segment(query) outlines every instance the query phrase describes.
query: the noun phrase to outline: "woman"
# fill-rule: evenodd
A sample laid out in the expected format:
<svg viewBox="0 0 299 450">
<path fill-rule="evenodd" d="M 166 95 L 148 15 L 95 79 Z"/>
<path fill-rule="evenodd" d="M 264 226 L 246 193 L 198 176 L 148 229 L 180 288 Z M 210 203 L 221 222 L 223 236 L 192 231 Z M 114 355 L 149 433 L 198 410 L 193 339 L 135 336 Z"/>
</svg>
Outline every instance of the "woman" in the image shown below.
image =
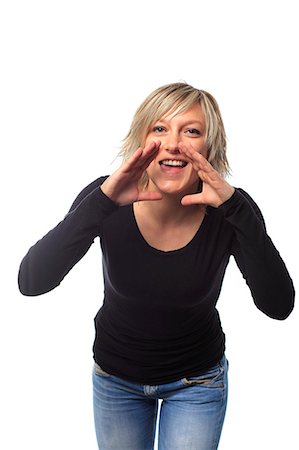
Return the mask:
<svg viewBox="0 0 299 450">
<path fill-rule="evenodd" d="M 25 295 L 40 295 L 56 287 L 75 264 L 81 259 L 97 236 L 101 238 L 105 289 L 103 305 L 95 319 L 96 335 L 94 345 L 94 416 L 99 449 L 153 449 L 158 399 L 162 399 L 159 427 L 159 449 L 164 450 L 212 450 L 218 447 L 227 401 L 227 361 L 225 357 L 225 340 L 216 306 L 229 257 L 233 255 L 251 291 L 254 302 L 261 311 L 274 319 L 285 319 L 293 309 L 294 288 L 284 263 L 267 234 L 260 210 L 247 193 L 230 185 L 225 179 L 228 172 L 225 133 L 218 105 L 212 95 L 183 83 L 175 83 L 158 88 L 145 100 L 137 111 L 123 146 L 124 164 L 110 176 L 97 179 L 80 193 L 63 221 L 32 247 L 21 263 L 19 278 L 20 291 Z"/>
</svg>

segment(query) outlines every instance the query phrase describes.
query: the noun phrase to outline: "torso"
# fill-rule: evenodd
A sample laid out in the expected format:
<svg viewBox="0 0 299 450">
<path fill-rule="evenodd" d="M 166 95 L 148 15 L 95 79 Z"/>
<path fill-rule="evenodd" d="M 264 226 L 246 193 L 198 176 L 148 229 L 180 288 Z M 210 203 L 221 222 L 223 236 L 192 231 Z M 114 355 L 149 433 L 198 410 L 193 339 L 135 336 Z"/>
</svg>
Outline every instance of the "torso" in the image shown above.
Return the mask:
<svg viewBox="0 0 299 450">
<path fill-rule="evenodd" d="M 101 245 L 103 253 L 103 270 L 105 282 L 105 294 L 103 304 L 96 318 L 96 337 L 94 347 L 95 361 L 108 372 L 138 383 L 155 385 L 181 379 L 185 376 L 194 375 L 216 363 L 222 356 L 224 349 L 224 337 L 215 305 L 219 295 L 224 273 L 230 257 L 233 237 L 233 231 L 219 210 L 207 207 L 206 212 L 199 207 L 178 211 L 171 218 L 164 213 L 164 220 L 157 220 L 159 204 L 154 207 L 140 201 L 139 208 L 136 204 L 119 208 L 105 219 L 101 231 Z"/>
</svg>

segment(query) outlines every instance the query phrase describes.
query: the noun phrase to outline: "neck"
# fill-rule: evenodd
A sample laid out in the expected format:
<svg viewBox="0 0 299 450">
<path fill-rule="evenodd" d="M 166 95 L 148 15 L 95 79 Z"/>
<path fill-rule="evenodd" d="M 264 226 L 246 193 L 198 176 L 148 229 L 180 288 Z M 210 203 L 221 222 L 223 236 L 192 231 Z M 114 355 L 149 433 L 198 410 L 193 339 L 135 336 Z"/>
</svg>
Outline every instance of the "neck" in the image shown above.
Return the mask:
<svg viewBox="0 0 299 450">
<path fill-rule="evenodd" d="M 146 211 L 152 218 L 162 223 L 178 223 L 192 215 L 198 213 L 201 208 L 199 205 L 184 206 L 180 203 L 183 196 L 194 192 L 192 189 L 192 192 L 188 192 L 181 194 L 177 195 L 169 194 L 162 193 L 162 199 L 157 201 L 140 202 L 138 206 L 142 208 L 144 212 Z"/>
</svg>

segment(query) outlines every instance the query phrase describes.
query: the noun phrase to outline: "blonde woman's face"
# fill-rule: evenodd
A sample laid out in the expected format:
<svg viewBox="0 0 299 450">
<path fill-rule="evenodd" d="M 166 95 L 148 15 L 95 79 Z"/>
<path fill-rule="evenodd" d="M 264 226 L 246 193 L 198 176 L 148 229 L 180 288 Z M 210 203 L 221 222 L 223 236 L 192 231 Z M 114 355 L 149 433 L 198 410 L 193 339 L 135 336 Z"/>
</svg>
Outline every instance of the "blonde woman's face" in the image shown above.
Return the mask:
<svg viewBox="0 0 299 450">
<path fill-rule="evenodd" d="M 203 112 L 200 104 L 195 104 L 186 111 L 180 114 L 175 115 L 171 114 L 165 116 L 153 124 L 146 137 L 145 145 L 155 141 L 161 141 L 160 151 L 154 161 L 152 161 L 147 170 L 149 179 L 148 190 L 157 190 L 169 194 L 175 194 L 193 192 L 196 190 L 198 183 L 198 176 L 179 149 L 180 142 L 191 147 L 196 151 L 207 157 L 208 152 L 205 137 L 206 126 Z"/>
</svg>

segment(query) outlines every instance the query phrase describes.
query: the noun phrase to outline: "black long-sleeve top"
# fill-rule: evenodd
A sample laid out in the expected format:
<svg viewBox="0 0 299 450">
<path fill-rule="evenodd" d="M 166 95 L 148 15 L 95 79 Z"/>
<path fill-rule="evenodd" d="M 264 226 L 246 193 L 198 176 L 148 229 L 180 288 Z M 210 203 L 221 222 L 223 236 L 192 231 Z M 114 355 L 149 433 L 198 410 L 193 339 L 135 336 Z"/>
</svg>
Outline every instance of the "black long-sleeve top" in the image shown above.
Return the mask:
<svg viewBox="0 0 299 450">
<path fill-rule="evenodd" d="M 294 287 L 284 263 L 266 232 L 261 212 L 247 193 L 237 188 L 232 197 L 218 208 L 207 207 L 205 218 L 193 239 L 181 249 L 166 252 L 151 247 L 144 239 L 137 226 L 132 205 L 118 207 L 101 191 L 100 185 L 107 177 L 101 177 L 89 185 L 79 194 L 65 218 L 53 229 L 30 249 L 21 264 L 19 272 L 19 289 L 25 295 L 33 296 L 43 294 L 58 286 L 68 272 L 86 253 L 96 237 L 100 236 L 103 259 L 104 293 L 103 304 L 95 318 L 96 334 L 94 344 L 94 359 L 105 371 L 132 381 L 144 384 L 162 384 L 188 376 L 196 375 L 217 363 L 225 351 L 225 340 L 216 306 L 226 268 L 232 254 L 249 287 L 256 306 L 267 315 L 276 319 L 285 319 L 294 308 Z"/>
</svg>

